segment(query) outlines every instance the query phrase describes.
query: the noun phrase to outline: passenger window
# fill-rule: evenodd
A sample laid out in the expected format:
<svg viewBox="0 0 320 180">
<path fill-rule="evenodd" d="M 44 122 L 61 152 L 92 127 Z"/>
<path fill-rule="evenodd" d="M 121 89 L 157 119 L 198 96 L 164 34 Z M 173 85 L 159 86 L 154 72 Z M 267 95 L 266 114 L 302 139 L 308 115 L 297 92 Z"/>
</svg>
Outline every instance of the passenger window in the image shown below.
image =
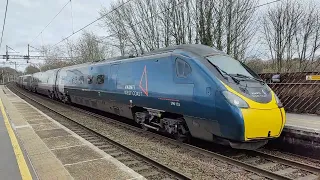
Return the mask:
<svg viewBox="0 0 320 180">
<path fill-rule="evenodd" d="M 104 75 L 98 75 L 97 78 L 97 84 L 103 84 L 104 82 Z"/>
<path fill-rule="evenodd" d="M 183 60 L 178 58 L 176 60 L 176 73 L 178 77 L 185 77 L 190 74 L 192 70 L 189 64 Z"/>
</svg>

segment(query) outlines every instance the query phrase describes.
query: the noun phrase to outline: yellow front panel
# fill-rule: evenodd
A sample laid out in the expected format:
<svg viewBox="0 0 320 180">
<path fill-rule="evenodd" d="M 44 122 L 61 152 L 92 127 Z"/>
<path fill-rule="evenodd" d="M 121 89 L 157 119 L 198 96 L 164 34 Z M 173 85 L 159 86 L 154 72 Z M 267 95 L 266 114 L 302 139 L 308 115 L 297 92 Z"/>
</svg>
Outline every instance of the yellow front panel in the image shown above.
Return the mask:
<svg viewBox="0 0 320 180">
<path fill-rule="evenodd" d="M 277 108 L 273 109 L 254 109 L 248 108 L 250 109 L 241 109 L 243 116 L 244 123 L 245 127 L 245 140 L 264 138 L 268 138 L 268 135 L 268 134 L 270 130 L 270 135 L 269 137 L 276 137 L 280 136 L 282 130 L 285 123 L 285 115 L 281 115 L 285 113 L 284 112 L 283 108 L 281 109 Z"/>
</svg>

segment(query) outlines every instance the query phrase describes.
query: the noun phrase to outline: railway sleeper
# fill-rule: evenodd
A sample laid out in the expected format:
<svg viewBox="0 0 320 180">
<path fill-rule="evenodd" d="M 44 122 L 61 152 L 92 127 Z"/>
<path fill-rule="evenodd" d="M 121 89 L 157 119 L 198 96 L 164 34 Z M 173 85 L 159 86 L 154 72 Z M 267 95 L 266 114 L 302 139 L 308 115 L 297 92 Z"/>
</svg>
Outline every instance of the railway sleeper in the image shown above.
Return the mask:
<svg viewBox="0 0 320 180">
<path fill-rule="evenodd" d="M 139 161 L 135 160 L 130 160 L 132 161 L 127 161 L 123 163 L 126 164 L 128 166 L 134 165 L 140 163 Z M 118 160 L 120 159 L 118 158 L 117 158 Z"/>
<path fill-rule="evenodd" d="M 105 145 L 107 143 L 105 142 L 93 142 L 92 144 L 98 147 L 102 146 L 100 145 Z"/>
<path fill-rule="evenodd" d="M 150 177 L 157 176 L 160 174 L 160 173 L 156 171 L 150 171 L 152 172 L 148 171 L 150 172 L 142 172 L 138 174 L 140 174 L 144 177 L 149 179 L 153 179 Z"/>
<path fill-rule="evenodd" d="M 109 155 L 115 157 L 119 156 L 123 154 L 123 152 L 112 152 L 114 153 L 109 153 Z"/>
<path fill-rule="evenodd" d="M 137 172 L 150 169 L 152 167 L 145 165 L 141 165 L 143 166 L 137 166 L 130 168 Z"/>
</svg>

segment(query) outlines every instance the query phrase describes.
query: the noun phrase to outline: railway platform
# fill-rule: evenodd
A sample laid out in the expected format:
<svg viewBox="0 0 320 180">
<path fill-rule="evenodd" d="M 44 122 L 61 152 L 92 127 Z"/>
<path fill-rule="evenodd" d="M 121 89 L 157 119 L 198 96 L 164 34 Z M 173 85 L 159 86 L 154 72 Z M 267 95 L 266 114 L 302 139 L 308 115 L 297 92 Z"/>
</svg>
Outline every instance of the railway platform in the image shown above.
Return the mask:
<svg viewBox="0 0 320 180">
<path fill-rule="evenodd" d="M 16 137 L 15 133 L 11 126 L 3 106 L 2 102 L 0 100 L 0 107 L 1 111 L 0 116 L 0 168 L 0 174 L 1 178 L 6 179 L 12 179 L 16 180 L 21 179 L 36 179 L 36 177 L 32 167 L 29 160 L 26 155 L 25 151 L 19 146 L 19 141 Z"/>
<path fill-rule="evenodd" d="M 294 129 L 312 133 L 316 133 L 320 134 L 320 116 L 316 115 L 299 114 L 287 113 L 286 114 L 287 118 L 287 122 L 286 123 L 285 128 L 294 130 Z"/>
<path fill-rule="evenodd" d="M 0 179 L 14 180 L 45 179 L 120 179 L 128 180 L 135 179 L 145 179 L 145 178 L 109 155 L 96 147 L 70 130 L 55 121 L 14 94 L 4 86 L 0 84 L 0 106 L 1 110 L 0 121 Z"/>
<path fill-rule="evenodd" d="M 269 142 L 270 147 L 273 147 L 285 151 L 317 159 L 320 159 L 320 116 L 316 115 L 286 113 L 287 120 L 285 126 L 281 135 L 278 139 Z"/>
</svg>

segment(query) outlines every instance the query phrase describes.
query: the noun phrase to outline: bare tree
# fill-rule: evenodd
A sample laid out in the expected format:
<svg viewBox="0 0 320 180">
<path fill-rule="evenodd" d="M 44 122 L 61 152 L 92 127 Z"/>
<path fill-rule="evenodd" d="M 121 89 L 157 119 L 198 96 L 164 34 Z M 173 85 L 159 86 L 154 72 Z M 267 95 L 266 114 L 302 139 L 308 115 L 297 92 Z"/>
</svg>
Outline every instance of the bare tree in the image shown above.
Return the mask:
<svg viewBox="0 0 320 180">
<path fill-rule="evenodd" d="M 121 8 L 120 10 L 116 9 L 115 5 L 111 5 L 112 9 L 115 9 L 114 13 L 109 14 L 106 18 L 103 19 L 103 23 L 100 26 L 107 29 L 111 35 L 107 36 L 108 44 L 115 47 L 119 49 L 122 56 L 124 56 L 126 52 L 126 47 L 128 43 L 128 35 L 126 31 L 126 28 L 122 19 L 121 12 Z M 103 8 L 100 12 L 101 16 L 108 13 L 109 9 Z"/>
<path fill-rule="evenodd" d="M 254 6 L 257 2 L 253 0 L 186 0 L 188 1 L 172 0 L 157 1 L 155 0 L 136 0 L 118 8 L 112 13 L 104 19 L 103 26 L 111 34 L 110 37 L 111 44 L 119 49 L 123 55 L 131 50 L 137 54 L 141 54 L 161 47 L 165 47 L 173 44 L 200 43 L 211 46 L 215 46 L 219 49 L 224 51 L 238 59 L 243 58 L 247 49 L 248 44 L 255 31 L 253 29 L 253 15 L 256 9 Z M 124 3 L 123 0 L 119 0 L 111 6 L 114 9 Z M 107 10 L 103 9 L 100 14 L 104 14 Z"/>
<path fill-rule="evenodd" d="M 319 38 L 320 32 L 320 13 L 319 9 L 315 3 L 311 2 L 308 4 L 302 3 L 294 0 L 287 0 L 279 5 L 269 9 L 263 20 L 263 32 L 265 41 L 268 46 L 271 57 L 274 61 L 277 71 L 311 71 L 316 70 L 318 66 L 317 64 L 316 53 L 320 47 L 320 42 Z"/>
<path fill-rule="evenodd" d="M 210 46 L 214 46 L 218 49 L 223 51 L 237 59 L 240 59 L 244 58 L 248 45 L 255 32 L 253 27 L 254 25 L 254 20 L 253 15 L 256 10 L 255 6 L 256 2 L 255 0 L 196 0 L 196 25 L 199 38 L 200 42 Z"/>
<path fill-rule="evenodd" d="M 316 51 L 320 48 L 320 41 L 319 37 L 320 33 L 320 12 L 318 9 L 317 5 L 312 2 L 311 2 L 307 8 L 304 11 L 300 20 L 299 25 L 298 31 L 295 35 L 295 39 L 297 48 L 297 52 L 299 59 L 299 71 L 303 71 L 307 70 L 307 67 L 309 67 L 308 71 L 313 70 L 313 69 L 314 68 L 309 66 L 312 65 L 316 59 L 315 55 Z"/>
<path fill-rule="evenodd" d="M 284 59 L 286 55 L 288 60 L 292 59 L 294 46 L 293 45 L 293 41 L 298 29 L 298 25 L 300 21 L 302 16 L 301 17 L 302 12 L 301 5 L 296 1 L 288 0 L 282 3 L 281 4 L 269 9 L 267 13 L 263 19 L 263 30 L 264 38 L 268 46 L 271 56 L 275 61 L 277 71 L 281 72 Z"/>
<path fill-rule="evenodd" d="M 213 37 L 215 37 L 211 34 L 221 34 L 221 30 L 220 32 L 213 32 L 212 27 L 214 23 L 212 23 L 213 19 L 213 11 L 215 2 L 210 0 L 197 0 L 196 6 L 197 12 L 196 10 L 197 16 L 197 25 L 196 23 L 197 29 L 197 34 L 198 32 L 200 42 L 203 44 L 211 46 L 213 45 Z M 222 36 L 218 35 L 217 38 L 218 49 L 222 50 L 222 48 L 221 43 L 218 43 L 222 40 L 218 38 Z M 220 26 L 221 29 L 221 23 L 217 22 Z M 222 19 L 218 19 L 219 22 Z M 217 10 L 220 12 L 222 11 Z M 215 12 L 218 14 L 220 13 Z"/>
<path fill-rule="evenodd" d="M 97 61 L 101 60 L 105 58 L 105 49 L 104 45 L 100 43 L 100 41 L 99 37 L 93 34 L 94 33 L 84 32 L 80 38 L 74 45 L 74 51 L 76 58 L 76 64 L 81 63 Z"/>
<path fill-rule="evenodd" d="M 32 74 L 40 71 L 40 69 L 34 66 L 30 65 L 28 66 L 27 66 L 25 70 L 25 74 Z"/>
</svg>

